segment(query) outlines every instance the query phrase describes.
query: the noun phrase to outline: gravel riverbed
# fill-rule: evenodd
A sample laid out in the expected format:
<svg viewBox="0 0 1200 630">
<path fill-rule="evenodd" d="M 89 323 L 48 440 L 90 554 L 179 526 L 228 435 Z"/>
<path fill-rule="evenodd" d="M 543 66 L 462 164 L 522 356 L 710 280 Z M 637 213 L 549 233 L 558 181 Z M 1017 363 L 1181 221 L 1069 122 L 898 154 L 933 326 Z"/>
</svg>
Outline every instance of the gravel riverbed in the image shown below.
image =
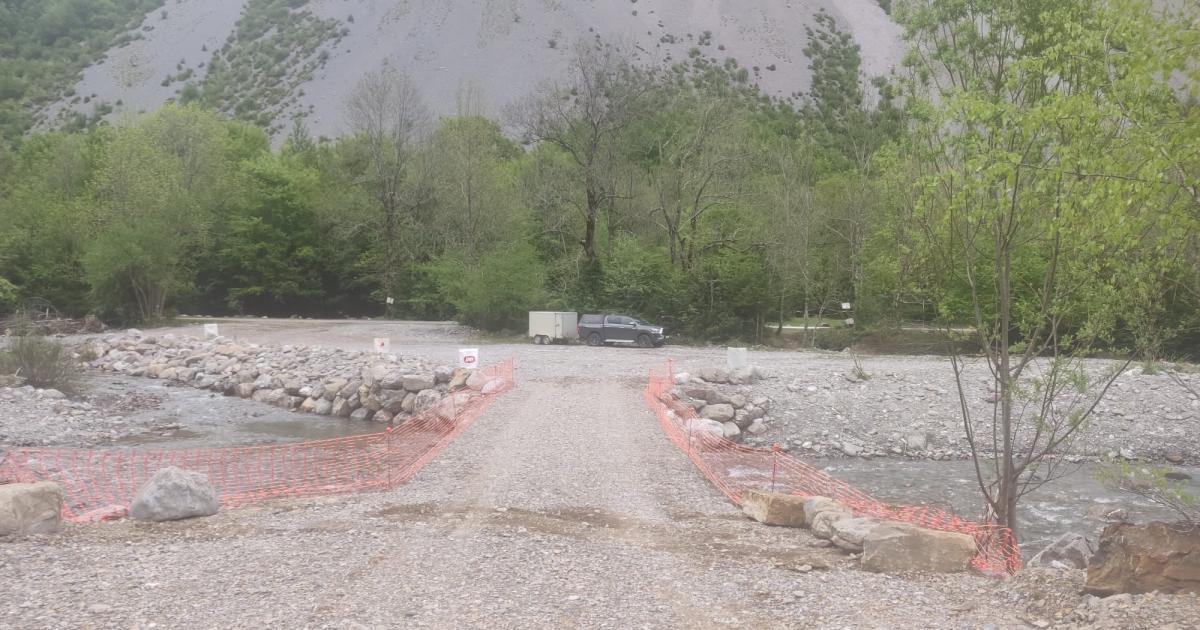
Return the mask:
<svg viewBox="0 0 1200 630">
<path fill-rule="evenodd" d="M 683 371 L 724 363 L 723 348 L 624 349 L 474 343 L 456 327 L 444 324 L 247 321 L 221 323 L 221 334 L 253 343 L 321 345 L 361 351 L 376 337 L 390 336 L 393 351 L 451 363 L 459 347 L 479 345 L 484 364 L 512 356 L 518 360 L 517 388 L 498 399 L 483 416 L 410 482 L 389 492 L 268 503 L 189 521 L 153 524 L 127 521 L 65 528 L 59 535 L 0 543 L 0 628 L 381 628 L 386 627 L 847 628 L 1195 627 L 1200 624 L 1200 600 L 1193 596 L 1139 596 L 1098 600 L 1081 596 L 1070 574 L 1027 574 L 1007 582 L 969 574 L 889 576 L 861 572 L 850 558 L 826 549 L 804 531 L 760 526 L 745 519 L 665 437 L 641 398 L 647 372 L 672 356 Z M 750 359 L 776 375 L 764 387 L 785 387 L 806 370 L 824 374 L 851 364 L 848 357 L 809 353 L 753 352 Z M 789 418 L 784 394 L 775 392 L 774 431 L 802 430 L 805 414 Z M 926 373 L 937 359 L 884 359 Z M 198 327 L 187 326 L 169 333 L 195 335 Z"/>
</svg>

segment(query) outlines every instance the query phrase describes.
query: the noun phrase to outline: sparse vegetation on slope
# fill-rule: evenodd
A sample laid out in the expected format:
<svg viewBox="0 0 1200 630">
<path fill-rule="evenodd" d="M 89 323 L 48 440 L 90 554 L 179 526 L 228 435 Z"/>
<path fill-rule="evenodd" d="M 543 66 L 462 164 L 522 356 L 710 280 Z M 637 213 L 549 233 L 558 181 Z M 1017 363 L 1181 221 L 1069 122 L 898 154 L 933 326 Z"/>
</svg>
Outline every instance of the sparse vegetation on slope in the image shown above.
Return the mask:
<svg viewBox="0 0 1200 630">
<path fill-rule="evenodd" d="M 69 87 L 84 68 L 98 59 L 106 50 L 137 37 L 130 30 L 149 12 L 163 4 L 163 0 L 1 0 L 0 5 L 0 139 L 16 143 L 34 123 L 39 109 L 61 98 L 90 99 L 90 95 L 75 95 Z M 84 114 L 75 114 L 68 123 L 76 127 L 84 126 L 88 119 Z"/>
<path fill-rule="evenodd" d="M 250 0 L 224 46 L 214 53 L 199 96 L 202 102 L 245 121 L 252 122 L 275 133 L 283 127 L 275 124 L 275 117 L 295 100 L 295 91 L 301 83 L 309 80 L 328 57 L 327 42 L 335 43 L 349 31 L 338 20 L 318 18 L 304 7 L 308 0 Z M 186 80 L 190 76 L 176 76 L 173 80 Z"/>
</svg>

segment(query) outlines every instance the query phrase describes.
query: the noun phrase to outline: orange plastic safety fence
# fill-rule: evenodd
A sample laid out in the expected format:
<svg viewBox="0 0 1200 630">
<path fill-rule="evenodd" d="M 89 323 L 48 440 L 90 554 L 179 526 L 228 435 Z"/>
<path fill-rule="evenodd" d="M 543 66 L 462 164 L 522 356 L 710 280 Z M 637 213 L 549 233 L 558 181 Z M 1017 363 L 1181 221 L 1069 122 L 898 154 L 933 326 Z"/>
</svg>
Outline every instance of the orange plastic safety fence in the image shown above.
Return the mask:
<svg viewBox="0 0 1200 630">
<path fill-rule="evenodd" d="M 16 482 L 53 481 L 62 486 L 66 498 L 63 515 L 68 521 L 85 522 L 122 518 L 140 486 L 163 467 L 173 466 L 206 474 L 218 493 L 222 507 L 235 507 L 275 498 L 315 496 L 388 489 L 411 478 L 461 433 L 480 415 L 496 396 L 514 386 L 514 364 L 511 360 L 481 369 L 489 378 L 482 392 L 470 391 L 450 394 L 433 407 L 395 427 L 377 433 L 344 438 L 262 446 L 202 449 L 141 449 L 95 450 L 34 448 L 9 450 L 0 471 L 0 477 Z"/>
<path fill-rule="evenodd" d="M 712 429 L 708 422 L 699 418 L 691 406 L 683 404 L 671 394 L 674 384 L 672 370 L 669 366 L 651 372 L 645 394 L 646 402 L 655 412 L 668 438 L 687 454 L 704 475 L 736 504 L 741 504 L 741 496 L 746 490 L 755 489 L 809 496 L 829 497 L 849 507 L 856 515 L 909 523 L 925 528 L 968 534 L 976 540 L 978 552 L 972 563 L 981 572 L 997 575 L 1010 575 L 1022 568 L 1021 553 L 1011 530 L 994 524 L 969 521 L 941 509 L 919 506 L 899 506 L 887 504 L 777 449 L 753 448 L 730 441 Z"/>
</svg>

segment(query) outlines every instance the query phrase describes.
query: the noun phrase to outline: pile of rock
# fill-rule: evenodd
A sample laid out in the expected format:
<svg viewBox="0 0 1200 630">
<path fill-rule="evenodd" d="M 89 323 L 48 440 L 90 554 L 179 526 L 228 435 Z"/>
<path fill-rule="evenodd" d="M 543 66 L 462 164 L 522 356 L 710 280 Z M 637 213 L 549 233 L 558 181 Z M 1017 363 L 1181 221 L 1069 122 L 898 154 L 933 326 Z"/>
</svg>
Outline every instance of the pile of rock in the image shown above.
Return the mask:
<svg viewBox="0 0 1200 630">
<path fill-rule="evenodd" d="M 966 571 L 978 551 L 974 539 L 965 534 L 927 529 L 904 523 L 855 516 L 849 508 L 829 498 L 816 496 L 806 497 L 752 490 L 742 495 L 742 509 L 748 516 L 765 524 L 808 528 L 814 536 L 859 558 L 862 569 L 886 573 L 917 571 L 946 573 Z"/>
<path fill-rule="evenodd" d="M 132 329 L 123 334 L 88 340 L 81 350 L 81 355 L 95 357 L 90 363 L 94 368 L 126 374 L 168 380 L 301 412 L 394 424 L 442 404 L 466 402 L 448 394 L 463 387 L 482 391 L 489 381 L 481 372 L 458 371 L 445 366 L 434 366 L 415 358 L 381 354 L 295 346 L 276 347 L 236 343 L 222 337 L 204 340 L 168 335 L 154 336 Z"/>
<path fill-rule="evenodd" d="M 742 391 L 722 391 L 716 385 L 743 385 L 752 383 L 764 377 L 762 371 L 754 367 L 747 367 L 731 372 L 721 369 L 702 369 L 695 374 L 681 373 L 675 376 L 676 387 L 670 392 L 674 399 L 696 410 L 700 417 L 720 424 L 723 437 L 755 443 L 761 441 L 753 437 L 766 433 L 771 400 L 764 396 L 753 397 Z"/>
</svg>

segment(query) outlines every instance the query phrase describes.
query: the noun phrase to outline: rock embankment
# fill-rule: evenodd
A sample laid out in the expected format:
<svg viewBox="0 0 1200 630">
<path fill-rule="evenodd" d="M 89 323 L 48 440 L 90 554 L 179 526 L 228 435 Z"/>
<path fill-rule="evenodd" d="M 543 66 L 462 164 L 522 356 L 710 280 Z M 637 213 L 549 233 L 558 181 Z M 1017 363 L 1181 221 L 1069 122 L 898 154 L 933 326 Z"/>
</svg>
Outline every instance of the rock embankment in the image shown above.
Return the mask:
<svg viewBox="0 0 1200 630">
<path fill-rule="evenodd" d="M 289 410 L 393 425 L 438 405 L 444 400 L 458 401 L 449 392 L 464 388 L 484 390 L 488 380 L 483 375 L 430 364 L 414 357 L 299 346 L 268 346 L 240 343 L 221 337 L 205 340 L 169 335 L 158 336 L 131 329 L 125 333 L 87 340 L 80 351 L 94 369 L 165 380 L 248 399 Z"/>
<path fill-rule="evenodd" d="M 803 498 L 784 494 L 752 490 L 743 495 L 743 511 L 753 519 L 767 524 L 807 528 L 817 538 L 858 558 L 863 569 L 883 573 L 903 573 L 913 571 L 948 573 L 967 571 L 977 552 L 975 539 L 966 534 L 921 528 L 910 524 L 855 516 L 850 508 L 826 497 L 812 496 Z"/>
</svg>

